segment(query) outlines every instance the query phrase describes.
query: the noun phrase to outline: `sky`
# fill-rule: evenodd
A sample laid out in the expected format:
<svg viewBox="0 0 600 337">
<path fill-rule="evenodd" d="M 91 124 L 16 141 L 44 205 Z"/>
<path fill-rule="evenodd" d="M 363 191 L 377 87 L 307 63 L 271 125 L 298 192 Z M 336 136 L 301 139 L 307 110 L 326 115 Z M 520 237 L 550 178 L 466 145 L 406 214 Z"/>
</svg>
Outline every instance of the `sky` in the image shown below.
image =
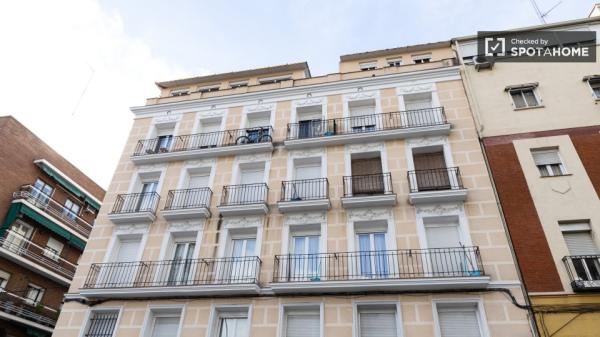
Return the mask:
<svg viewBox="0 0 600 337">
<path fill-rule="evenodd" d="M 176 0 L 21 0 L 0 2 L 0 115 L 12 115 L 104 188 L 108 187 L 124 146 L 134 117 L 128 108 L 144 104 L 146 98 L 157 96 L 156 81 L 305 61 L 309 64 L 313 76 L 336 72 L 340 55 L 351 53 L 445 40 L 458 36 L 473 35 L 479 30 L 498 30 L 538 24 L 539 20 L 529 0 L 432 0 L 428 1 L 382 0 L 319 0 L 190 1 Z M 545 17 L 548 23 L 587 17 L 596 0 L 563 0 Z M 551 8 L 561 0 L 537 0 L 542 12 Z"/>
</svg>

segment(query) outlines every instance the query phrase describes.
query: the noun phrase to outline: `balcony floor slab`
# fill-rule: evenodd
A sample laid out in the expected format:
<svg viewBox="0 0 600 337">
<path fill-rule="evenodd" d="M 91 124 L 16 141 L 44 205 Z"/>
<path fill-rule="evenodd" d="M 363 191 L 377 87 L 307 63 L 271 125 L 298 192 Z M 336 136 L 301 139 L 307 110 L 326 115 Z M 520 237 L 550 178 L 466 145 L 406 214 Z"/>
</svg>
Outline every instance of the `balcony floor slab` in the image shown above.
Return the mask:
<svg viewBox="0 0 600 337">
<path fill-rule="evenodd" d="M 194 296 L 199 297 L 227 296 L 242 295 L 255 295 L 260 293 L 260 287 L 256 284 L 252 283 L 250 284 L 221 284 L 209 285 L 187 286 L 159 287 L 123 288 L 84 289 L 80 289 L 80 295 L 87 298 L 109 298 L 113 299 L 130 298 L 163 298 L 186 297 Z"/>
<path fill-rule="evenodd" d="M 327 210 L 331 208 L 331 203 L 329 199 L 321 199 L 317 200 L 308 200 L 286 201 L 282 201 L 278 202 L 278 209 L 280 213 L 302 212 L 307 211 L 314 211 Z"/>
<path fill-rule="evenodd" d="M 269 209 L 266 203 L 259 203 L 261 204 L 238 205 L 234 205 L 228 206 L 223 205 L 217 206 L 221 215 L 225 216 L 230 216 L 253 215 L 262 215 L 267 214 Z"/>
<path fill-rule="evenodd" d="M 152 223 L 156 218 L 155 214 L 146 210 L 145 212 L 125 213 L 114 213 L 108 214 L 108 219 L 112 221 L 113 223 L 118 224 L 142 223 Z"/>
<path fill-rule="evenodd" d="M 343 197 L 341 200 L 343 208 L 353 208 L 374 207 L 378 207 L 395 206 L 397 202 L 396 194 L 384 194 L 382 195 L 365 196 L 361 196 Z"/>
<path fill-rule="evenodd" d="M 264 143 L 247 144 L 227 146 L 202 148 L 197 149 L 151 154 L 147 154 L 130 157 L 133 163 L 137 165 L 150 164 L 166 162 L 197 159 L 222 156 L 228 156 L 242 154 L 248 154 L 268 152 L 272 152 L 273 148 L 273 144 L 270 142 L 262 142 Z"/>
<path fill-rule="evenodd" d="M 196 207 L 194 208 L 179 209 L 163 210 L 161 211 L 161 215 L 167 220 L 171 221 L 172 220 L 180 220 L 191 219 L 204 218 L 208 218 L 212 215 L 208 207 Z"/>
<path fill-rule="evenodd" d="M 467 189 L 459 189 L 455 190 L 430 191 L 416 192 L 409 193 L 408 197 L 409 203 L 414 205 L 419 204 L 437 203 L 452 202 L 456 202 L 465 201 L 467 197 Z"/>
</svg>

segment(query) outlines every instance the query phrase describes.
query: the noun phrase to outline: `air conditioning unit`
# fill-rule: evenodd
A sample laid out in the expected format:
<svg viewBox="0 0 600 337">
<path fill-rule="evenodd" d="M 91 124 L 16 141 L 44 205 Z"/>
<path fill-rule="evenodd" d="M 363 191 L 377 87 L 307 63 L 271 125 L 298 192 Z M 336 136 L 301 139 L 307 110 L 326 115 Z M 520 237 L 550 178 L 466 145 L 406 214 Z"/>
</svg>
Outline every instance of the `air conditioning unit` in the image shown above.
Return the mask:
<svg viewBox="0 0 600 337">
<path fill-rule="evenodd" d="M 484 56 L 476 56 L 474 57 L 473 58 L 473 62 L 475 67 L 478 71 L 482 69 L 492 69 L 494 64 L 494 62 L 493 58 Z"/>
</svg>

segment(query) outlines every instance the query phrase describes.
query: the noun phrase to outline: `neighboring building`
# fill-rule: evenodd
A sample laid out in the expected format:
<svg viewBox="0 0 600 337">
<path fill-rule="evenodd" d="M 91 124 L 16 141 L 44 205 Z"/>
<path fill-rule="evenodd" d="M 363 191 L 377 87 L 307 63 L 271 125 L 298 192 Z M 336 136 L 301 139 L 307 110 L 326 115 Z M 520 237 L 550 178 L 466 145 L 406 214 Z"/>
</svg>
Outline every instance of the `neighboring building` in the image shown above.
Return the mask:
<svg viewBox="0 0 600 337">
<path fill-rule="evenodd" d="M 307 63 L 301 63 L 158 83 L 161 97 L 149 99 L 146 106 L 132 108 L 136 119 L 91 237 L 95 242 L 86 248 L 55 330 L 55 336 L 197 336 L 201 337 L 350 336 L 533 336 L 527 312 L 513 303 L 526 303 L 472 118 L 450 41 L 341 56 L 340 73 L 311 78 Z"/>
<path fill-rule="evenodd" d="M 0 182 L 0 213 L 3 219 L 0 229 L 0 336 L 50 336 L 59 314 L 64 295 L 72 281 L 80 255 L 85 247 L 96 215 L 105 191 L 11 116 L 0 117 L 0 168 L 2 175 Z"/>
<path fill-rule="evenodd" d="M 482 143 L 484 147 L 524 282 L 532 303 L 540 336 L 598 336 L 598 324 L 600 317 L 600 68 L 598 63 L 496 63 L 489 67 L 475 66 L 472 59 L 477 53 L 475 36 L 456 39 L 455 46 L 463 64 L 463 77 Z M 581 30 L 597 31 L 600 37 L 600 16 L 591 18 L 522 29 Z M 599 54 L 598 41 L 594 41 Z"/>
</svg>

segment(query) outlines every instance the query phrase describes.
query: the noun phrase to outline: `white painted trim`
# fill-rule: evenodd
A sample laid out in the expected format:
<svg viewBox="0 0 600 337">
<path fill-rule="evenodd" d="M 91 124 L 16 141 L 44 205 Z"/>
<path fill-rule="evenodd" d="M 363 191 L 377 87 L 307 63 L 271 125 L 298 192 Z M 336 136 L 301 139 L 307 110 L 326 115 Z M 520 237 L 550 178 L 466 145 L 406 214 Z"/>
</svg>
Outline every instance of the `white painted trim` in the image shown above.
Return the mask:
<svg viewBox="0 0 600 337">
<path fill-rule="evenodd" d="M 253 304 L 241 305 L 225 305 L 211 304 L 207 330 L 206 337 L 219 337 L 217 328 L 219 317 L 221 312 L 246 312 L 247 322 L 247 328 L 248 330 L 246 336 L 250 337 L 251 335 L 252 320 Z M 247 310 L 242 310 L 245 308 Z"/>
<path fill-rule="evenodd" d="M 346 228 L 348 249 L 349 252 L 356 252 L 358 248 L 356 246 L 356 234 L 355 227 L 356 223 L 364 223 L 376 221 L 385 221 L 387 225 L 386 236 L 386 250 L 396 250 L 397 248 L 395 224 L 392 207 L 382 207 L 380 208 L 364 208 L 348 210 L 347 223 L 347 230 Z"/>
<path fill-rule="evenodd" d="M 253 295 L 257 295 L 261 293 L 261 289 L 257 284 L 251 283 L 245 284 L 221 284 L 209 285 L 166 287 L 127 288 L 89 289 L 84 289 L 80 290 L 81 296 L 90 299 L 128 299 L 151 298 L 161 299 L 179 297 L 203 297 L 210 298 L 216 296 L 220 296 Z"/>
<path fill-rule="evenodd" d="M 226 121 L 229 111 L 229 109 L 214 109 L 214 107 L 209 107 L 207 110 L 206 106 L 204 109 L 199 110 L 196 114 L 194 118 L 194 122 L 192 130 L 192 134 L 196 134 L 200 133 L 200 122 L 204 119 L 208 119 L 221 118 L 221 123 L 220 130 L 225 131 Z"/>
<path fill-rule="evenodd" d="M 188 226 L 168 226 L 167 230 L 164 235 L 159 256 L 160 261 L 171 259 L 167 256 L 167 252 L 171 251 L 175 242 L 174 235 L 178 233 L 186 233 L 191 234 L 196 233 L 195 246 L 192 258 L 200 258 L 199 253 L 203 235 L 204 228 L 203 227 L 204 221 L 203 220 L 199 221 L 192 221 L 176 222 L 179 224 L 180 223 Z"/>
<path fill-rule="evenodd" d="M 352 337 L 360 337 L 359 322 L 359 306 L 395 306 L 396 314 L 396 321 L 397 337 L 403 337 L 404 335 L 403 323 L 402 316 L 401 303 L 397 301 L 389 300 L 376 301 L 362 300 L 353 300 L 352 303 L 353 316 L 352 333 Z"/>
<path fill-rule="evenodd" d="M 140 166 L 134 171 L 126 194 L 138 193 L 137 189 L 141 186 L 143 182 L 142 175 L 159 174 L 158 184 L 157 186 L 156 193 L 161 194 L 162 190 L 162 186 L 165 179 L 165 175 L 167 168 L 167 164 L 158 164 L 156 165 L 150 165 Z"/>
<path fill-rule="evenodd" d="M 406 109 L 404 98 L 404 95 L 408 95 L 413 94 L 430 92 L 432 99 L 432 108 L 438 107 L 442 106 L 440 102 L 436 82 L 426 84 L 422 85 L 418 85 L 400 86 L 396 88 L 396 93 L 398 101 L 398 106 L 400 111 L 405 111 Z"/>
<path fill-rule="evenodd" d="M 281 238 L 281 250 L 280 254 L 286 254 L 290 253 L 291 233 L 292 231 L 290 227 L 299 226 L 316 225 L 320 225 L 320 239 L 319 248 L 321 253 L 327 252 L 327 212 L 306 212 L 308 213 L 297 214 L 286 216 L 285 217 L 283 222 Z M 298 222 L 298 219 L 305 219 L 302 223 Z"/>
<path fill-rule="evenodd" d="M 375 90 L 392 87 L 404 83 L 414 83 L 414 85 L 425 83 L 460 80 L 460 66 L 448 67 L 397 74 L 393 74 L 324 83 L 256 92 L 234 95 L 206 98 L 194 100 L 156 104 L 144 106 L 132 107 L 131 111 L 139 118 L 145 118 L 149 116 L 161 116 L 167 113 L 178 114 L 213 106 L 217 106 L 221 109 L 243 105 L 260 100 L 264 102 L 292 100 L 305 98 L 307 94 L 323 96 L 356 92 L 358 87 L 363 87 L 365 91 Z"/>
<path fill-rule="evenodd" d="M 240 217 L 233 217 L 224 220 L 218 245 L 217 253 L 217 257 L 221 258 L 230 256 L 230 244 L 232 236 L 230 232 L 232 230 L 248 228 L 254 228 L 256 232 L 255 233 L 256 242 L 255 247 L 255 256 L 260 257 L 262 241 L 264 221 L 264 216 L 242 216 Z"/>
<path fill-rule="evenodd" d="M 110 337 L 114 337 L 119 327 L 120 321 L 122 317 L 123 306 L 121 305 L 117 306 L 99 307 L 89 308 L 86 312 L 84 320 L 84 325 L 83 323 L 81 327 L 78 336 L 81 337 L 85 337 L 86 332 L 89 327 L 91 314 L 95 312 L 100 312 L 117 311 L 118 313 L 116 322 L 114 328 L 113 332 Z"/>
<path fill-rule="evenodd" d="M 286 313 L 286 309 L 299 309 L 306 308 L 313 309 L 318 308 L 319 312 L 319 316 L 320 322 L 319 321 L 320 331 L 320 337 L 325 337 L 324 330 L 325 323 L 324 318 L 324 304 L 321 300 L 321 302 L 304 302 L 284 303 L 280 303 L 279 308 L 278 322 L 277 335 L 280 337 L 287 337 L 285 333 L 287 321 Z"/>
<path fill-rule="evenodd" d="M 295 165 L 294 163 L 296 159 L 306 159 L 319 158 L 321 167 L 321 178 L 327 177 L 327 157 L 326 148 L 322 147 L 321 148 L 317 148 L 302 150 L 296 150 L 288 151 L 287 164 L 286 180 L 290 181 L 295 179 Z"/>
<path fill-rule="evenodd" d="M 459 236 L 462 243 L 466 246 L 472 246 L 472 242 L 470 232 L 470 228 L 467 215 L 464 210 L 464 204 L 460 202 L 456 203 L 438 204 L 426 206 L 416 206 L 416 217 L 417 233 L 420 246 L 424 249 L 429 249 L 427 240 L 424 222 L 424 219 L 431 218 L 433 219 L 441 217 L 447 217 L 449 216 L 454 217 L 458 220 Z"/>
<path fill-rule="evenodd" d="M 274 128 L 275 117 L 277 109 L 277 101 L 272 103 L 262 103 L 249 105 L 245 105 L 243 109 L 239 129 L 243 129 L 248 128 L 248 115 L 250 114 L 264 112 L 269 112 L 270 122 L 269 121 L 270 126 Z"/>
<path fill-rule="evenodd" d="M 439 304 L 454 304 L 458 305 L 465 304 L 476 304 L 478 313 L 478 319 L 480 326 L 481 337 L 490 337 L 488 325 L 482 298 L 465 298 L 463 299 L 433 299 L 432 302 L 433 322 L 434 322 L 435 337 L 442 337 L 440 327 L 437 306 Z"/>
<path fill-rule="evenodd" d="M 140 336 L 145 337 L 151 337 L 152 327 L 149 326 L 154 322 L 149 322 L 156 317 L 156 313 L 160 315 L 160 311 L 167 310 L 172 310 L 174 311 L 179 310 L 180 319 L 177 332 L 173 337 L 179 337 L 181 333 L 183 324 L 186 305 L 184 304 L 148 304 L 147 307 L 144 319 L 142 331 Z"/>
<path fill-rule="evenodd" d="M 343 102 L 343 117 L 345 118 L 350 117 L 349 108 L 349 103 L 354 101 L 371 100 L 375 100 L 375 110 L 373 114 L 381 114 L 382 112 L 380 94 L 380 90 L 373 90 L 365 91 L 360 88 L 357 91 L 357 92 L 344 95 L 342 100 Z"/>
<path fill-rule="evenodd" d="M 177 136 L 182 116 L 181 114 L 172 114 L 168 112 L 163 116 L 155 116 L 152 120 L 150 126 L 147 131 L 146 135 L 144 139 L 150 139 L 157 138 L 157 132 L 156 132 L 161 125 L 165 125 L 174 124 L 173 131 L 173 136 Z"/>
</svg>

